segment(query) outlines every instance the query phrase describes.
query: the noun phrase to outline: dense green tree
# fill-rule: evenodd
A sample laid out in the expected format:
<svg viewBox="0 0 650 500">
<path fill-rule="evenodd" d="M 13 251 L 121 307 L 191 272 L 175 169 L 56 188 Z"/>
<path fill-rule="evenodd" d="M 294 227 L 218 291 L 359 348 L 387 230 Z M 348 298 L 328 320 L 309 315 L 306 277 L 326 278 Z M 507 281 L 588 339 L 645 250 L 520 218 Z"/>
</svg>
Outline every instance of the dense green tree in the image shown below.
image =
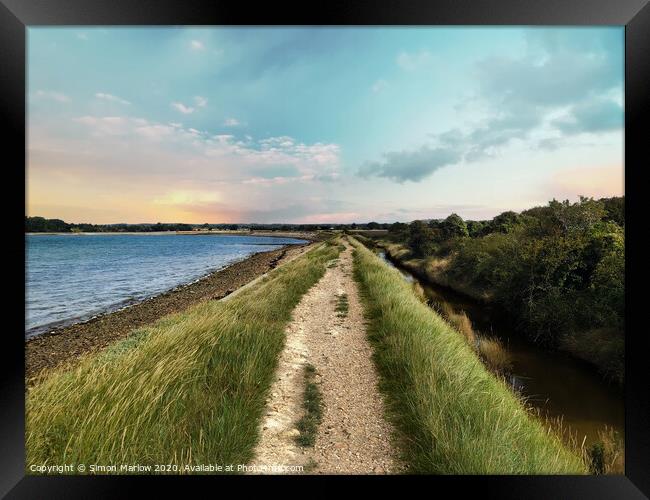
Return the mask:
<svg viewBox="0 0 650 500">
<path fill-rule="evenodd" d="M 442 232 L 442 235 L 445 240 L 458 237 L 465 237 L 469 235 L 467 225 L 463 219 L 458 215 L 453 213 L 447 217 L 439 226 Z"/>
<path fill-rule="evenodd" d="M 434 252 L 436 247 L 435 242 L 435 236 L 433 230 L 425 223 L 419 220 L 412 222 L 409 226 L 409 236 L 408 243 L 415 256 L 420 257 L 424 257 L 432 255 Z"/>
<path fill-rule="evenodd" d="M 605 219 L 617 223 L 620 227 L 625 225 L 625 196 L 619 197 L 606 198 L 599 200 L 603 203 L 606 213 Z"/>
<path fill-rule="evenodd" d="M 392 224 L 391 224 L 388 229 L 389 233 L 397 234 L 402 233 L 408 229 L 408 224 L 407 224 L 400 222 L 396 222 Z"/>
<path fill-rule="evenodd" d="M 487 223 L 483 221 L 466 221 L 469 237 L 477 237 L 482 235 Z"/>
<path fill-rule="evenodd" d="M 25 217 L 25 228 L 26 232 L 71 232 L 72 225 L 64 222 L 63 220 L 57 219 L 46 219 L 42 217 L 37 216 L 33 217 Z"/>
<path fill-rule="evenodd" d="M 566 200 L 560 202 L 555 199 L 548 203 L 555 220 L 564 234 L 585 230 L 589 228 L 594 224 L 602 220 L 606 215 L 605 207 L 603 202 L 581 196 L 579 202 L 573 204 Z"/>
<path fill-rule="evenodd" d="M 511 232 L 521 224 L 522 220 L 522 216 L 516 212 L 510 211 L 506 211 L 493 218 L 486 228 L 486 233 L 498 232 L 506 234 Z"/>
</svg>

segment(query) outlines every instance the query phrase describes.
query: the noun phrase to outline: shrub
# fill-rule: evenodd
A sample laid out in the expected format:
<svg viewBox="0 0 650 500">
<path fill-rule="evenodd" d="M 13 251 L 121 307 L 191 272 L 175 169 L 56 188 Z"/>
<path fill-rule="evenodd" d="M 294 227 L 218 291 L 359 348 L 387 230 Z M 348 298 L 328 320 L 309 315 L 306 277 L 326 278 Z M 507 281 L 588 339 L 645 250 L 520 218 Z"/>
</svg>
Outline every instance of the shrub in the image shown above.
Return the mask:
<svg viewBox="0 0 650 500">
<path fill-rule="evenodd" d="M 447 217 L 440 225 L 444 239 L 447 240 L 453 238 L 461 237 L 465 237 L 469 236 L 467 225 L 463 219 L 458 215 L 453 213 Z"/>
<path fill-rule="evenodd" d="M 436 250 L 435 234 L 433 230 L 426 224 L 422 221 L 413 221 L 409 227 L 409 245 L 416 257 L 424 257 L 432 255 Z"/>
</svg>

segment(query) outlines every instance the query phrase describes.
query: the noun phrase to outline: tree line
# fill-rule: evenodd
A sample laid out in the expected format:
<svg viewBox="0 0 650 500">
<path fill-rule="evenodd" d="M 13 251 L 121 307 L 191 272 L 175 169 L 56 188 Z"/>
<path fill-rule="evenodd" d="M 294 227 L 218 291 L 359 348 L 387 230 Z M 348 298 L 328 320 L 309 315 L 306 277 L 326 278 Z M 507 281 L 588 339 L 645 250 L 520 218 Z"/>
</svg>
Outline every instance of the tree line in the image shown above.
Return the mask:
<svg viewBox="0 0 650 500">
<path fill-rule="evenodd" d="M 313 231 L 337 229 L 339 230 L 388 229 L 391 224 L 374 222 L 364 223 L 340 224 L 289 224 L 285 223 L 263 224 L 259 223 L 239 224 L 224 223 L 216 224 L 205 223 L 201 224 L 169 223 L 143 224 L 102 224 L 80 223 L 68 223 L 60 219 L 49 219 L 38 216 L 25 217 L 25 231 L 31 233 L 47 232 L 58 233 L 91 232 L 149 232 L 172 231 L 186 231 L 201 230 L 205 231 L 218 230 L 257 230 L 280 231 Z"/>
<path fill-rule="evenodd" d="M 450 283 L 462 283 L 471 289 L 489 291 L 494 301 L 505 309 L 521 331 L 534 341 L 553 347 L 560 347 L 594 363 L 613 378 L 622 381 L 624 364 L 624 331 L 625 197 L 595 199 L 582 197 L 576 202 L 551 200 L 548 205 L 531 208 L 520 213 L 510 211 L 502 213 L 490 220 L 466 221 L 454 213 L 443 220 L 415 221 L 409 224 L 395 223 L 389 229 L 390 238 L 408 245 L 413 257 L 428 259 L 449 259 L 446 273 Z"/>
<path fill-rule="evenodd" d="M 194 227 L 189 224 L 178 223 L 132 224 L 108 224 L 108 225 L 84 223 L 68 223 L 60 219 L 48 219 L 37 216 L 25 217 L 25 231 L 31 233 L 54 232 L 58 233 L 93 232 L 148 232 L 171 231 L 191 231 Z"/>
</svg>

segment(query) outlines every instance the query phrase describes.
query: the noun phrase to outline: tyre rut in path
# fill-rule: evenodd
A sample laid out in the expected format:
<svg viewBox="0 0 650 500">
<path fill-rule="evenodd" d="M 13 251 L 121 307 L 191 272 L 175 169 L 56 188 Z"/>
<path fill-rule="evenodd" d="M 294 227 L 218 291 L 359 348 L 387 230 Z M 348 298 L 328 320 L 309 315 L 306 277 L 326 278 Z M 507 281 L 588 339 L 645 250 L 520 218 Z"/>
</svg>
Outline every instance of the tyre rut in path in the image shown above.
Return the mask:
<svg viewBox="0 0 650 500">
<path fill-rule="evenodd" d="M 281 355 L 262 424 L 260 441 L 251 464 L 257 467 L 252 473 L 262 472 L 260 467 L 273 467 L 265 472 L 276 473 L 296 473 L 295 466 L 304 466 L 304 473 L 345 474 L 375 474 L 396 473 L 402 469 L 392 443 L 392 428 L 384 418 L 384 404 L 377 386 L 378 378 L 372 359 L 372 350 L 367 339 L 363 314 L 356 283 L 352 277 L 353 268 L 351 246 L 346 242 L 346 248 L 340 255 L 336 265 L 330 266 L 322 279 L 305 294 L 293 313 L 293 318 L 288 328 L 285 347 Z M 295 438 L 300 434 L 295 426 L 304 413 L 303 406 L 305 384 L 304 375 L 308 363 L 316 368 L 315 381 L 321 393 L 323 402 L 322 421 L 318 428 L 314 447 L 300 447 Z M 344 296 L 347 297 L 347 311 L 336 309 Z"/>
</svg>

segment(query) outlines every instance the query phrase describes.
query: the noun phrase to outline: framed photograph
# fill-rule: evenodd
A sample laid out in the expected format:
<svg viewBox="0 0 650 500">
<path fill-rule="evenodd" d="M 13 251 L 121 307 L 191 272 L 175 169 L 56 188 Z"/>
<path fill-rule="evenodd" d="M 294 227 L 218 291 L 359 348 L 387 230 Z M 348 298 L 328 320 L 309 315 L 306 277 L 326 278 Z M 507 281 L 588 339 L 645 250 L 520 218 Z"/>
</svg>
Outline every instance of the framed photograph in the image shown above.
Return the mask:
<svg viewBox="0 0 650 500">
<path fill-rule="evenodd" d="M 8 498 L 115 498 L 136 487 L 186 495 L 187 475 L 289 488 L 305 481 L 361 481 L 370 486 L 406 481 L 498 498 L 647 498 L 650 493 L 650 414 L 646 354 L 649 346 L 633 296 L 641 294 L 642 149 L 646 142 L 650 40 L 650 9 L 646 0 L 561 2 L 522 0 L 331 2 L 320 6 L 277 3 L 252 6 L 229 1 L 0 0 L 0 98 L 6 122 L 8 238 L 25 267 L 10 264 L 6 308 L 12 326 L 4 337 L 1 493 Z"/>
</svg>

